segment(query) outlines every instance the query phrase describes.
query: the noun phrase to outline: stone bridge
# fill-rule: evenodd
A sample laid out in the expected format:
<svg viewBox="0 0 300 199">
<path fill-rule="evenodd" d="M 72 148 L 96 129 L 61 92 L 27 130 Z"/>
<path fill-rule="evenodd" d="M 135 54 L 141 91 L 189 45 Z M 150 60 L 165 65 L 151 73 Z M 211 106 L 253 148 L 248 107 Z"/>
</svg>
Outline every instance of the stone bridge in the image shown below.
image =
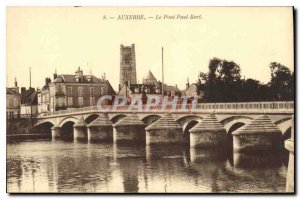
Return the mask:
<svg viewBox="0 0 300 199">
<path fill-rule="evenodd" d="M 172 115 L 182 127 L 182 136 L 189 134 L 189 130 L 209 114 L 213 112 L 219 122 L 221 122 L 226 129 L 227 135 L 231 135 L 236 130 L 260 115 L 268 115 L 273 122 L 279 127 L 285 139 L 289 138 L 292 125 L 292 116 L 294 113 L 294 101 L 290 101 L 286 102 L 259 102 L 237 103 L 201 103 L 194 106 L 188 106 L 183 111 L 179 106 L 174 109 L 167 107 L 163 111 L 160 106 L 151 107 L 149 111 L 134 109 L 129 111 L 127 106 L 120 107 L 116 110 L 112 110 L 108 105 L 109 110 L 105 111 L 113 124 L 130 115 L 136 113 L 139 119 L 147 126 L 160 118 L 167 113 L 171 113 Z M 47 113 L 39 116 L 35 125 L 35 128 L 44 130 L 51 132 L 51 128 L 54 126 L 63 129 L 61 130 L 71 131 L 75 123 L 82 117 L 88 125 L 104 112 L 98 110 L 94 105 L 93 107 L 88 107 Z"/>
</svg>

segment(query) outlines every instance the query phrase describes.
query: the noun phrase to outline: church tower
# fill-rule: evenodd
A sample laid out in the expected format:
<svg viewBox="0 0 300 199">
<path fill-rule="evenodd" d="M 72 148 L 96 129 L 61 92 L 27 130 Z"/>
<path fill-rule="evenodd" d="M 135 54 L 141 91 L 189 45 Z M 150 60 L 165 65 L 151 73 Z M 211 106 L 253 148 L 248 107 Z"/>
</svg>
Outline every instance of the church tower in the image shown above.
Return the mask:
<svg viewBox="0 0 300 199">
<path fill-rule="evenodd" d="M 137 83 L 136 70 L 135 49 L 135 45 L 133 44 L 130 46 L 123 46 L 121 43 L 120 50 L 120 75 L 119 90 L 121 89 L 123 85 L 128 84 L 135 84 Z"/>
</svg>

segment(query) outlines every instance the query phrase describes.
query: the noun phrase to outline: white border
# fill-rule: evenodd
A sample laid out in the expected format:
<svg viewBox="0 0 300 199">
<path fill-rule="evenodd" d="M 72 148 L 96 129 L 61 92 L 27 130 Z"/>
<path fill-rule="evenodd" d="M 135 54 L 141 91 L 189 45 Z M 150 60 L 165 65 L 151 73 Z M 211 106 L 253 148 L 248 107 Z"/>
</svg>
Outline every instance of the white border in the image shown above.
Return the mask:
<svg viewBox="0 0 300 199">
<path fill-rule="evenodd" d="M 35 195 L 37 196 L 29 195 L 10 195 L 6 194 L 6 121 L 5 117 L 6 113 L 6 99 L 5 95 L 6 79 L 6 6 L 73 6 L 77 5 L 84 6 L 294 6 L 296 10 L 300 7 L 300 0 L 249 0 L 245 1 L 239 0 L 229 0 L 225 1 L 219 0 L 204 0 L 200 1 L 186 0 L 175 0 L 171 1 L 153 0 L 112 0 L 108 1 L 100 0 L 96 1 L 90 0 L 51 0 L 40 1 L 32 0 L 5 0 L 0 2 L 0 20 L 1 25 L 0 30 L 0 48 L 1 52 L 0 57 L 1 68 L 0 77 L 0 83 L 1 85 L 0 90 L 1 94 L 0 103 L 1 113 L 2 117 L 0 122 L 2 131 L 0 140 L 1 160 L 0 170 L 2 175 L 0 182 L 0 195 L 1 199 L 10 197 L 43 198 L 49 198 L 54 196 L 58 198 L 70 197 L 74 198 L 91 197 L 97 197 L 106 198 L 112 196 L 98 195 Z M 219 197 L 241 197 L 245 198 L 254 197 L 259 197 L 252 195 L 243 196 L 239 195 L 238 196 L 230 195 L 201 195 L 187 196 L 181 195 L 176 197 L 184 198 L 187 197 L 208 197 L 212 198 Z M 147 198 L 175 197 L 171 195 L 166 196 L 162 195 L 147 196 Z M 297 30 L 295 31 L 299 34 L 299 19 L 296 15 L 297 20 L 296 23 Z M 280 195 L 276 198 L 284 198 L 293 197 L 287 195 Z M 119 195 L 113 197 L 133 197 L 128 195 L 125 196 Z M 299 82 L 297 79 L 297 88 L 299 88 Z M 296 55 L 294 56 L 299 57 L 299 50 Z M 297 136 L 297 143 L 299 143 L 299 136 Z M 299 98 L 297 97 L 297 103 L 298 105 Z M 297 124 L 300 119 L 297 117 Z M 298 47 L 298 40 L 296 44 Z M 134 195 L 138 197 L 141 195 Z M 294 14 L 298 15 L 297 12 Z"/>
</svg>

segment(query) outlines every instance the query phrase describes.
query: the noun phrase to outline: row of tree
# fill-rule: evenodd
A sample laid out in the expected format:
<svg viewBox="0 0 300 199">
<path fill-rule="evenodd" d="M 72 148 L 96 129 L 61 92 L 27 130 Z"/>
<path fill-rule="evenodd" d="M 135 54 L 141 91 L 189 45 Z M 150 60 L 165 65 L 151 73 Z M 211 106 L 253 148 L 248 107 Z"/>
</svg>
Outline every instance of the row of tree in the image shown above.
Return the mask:
<svg viewBox="0 0 300 199">
<path fill-rule="evenodd" d="M 264 84 L 254 79 L 250 78 L 246 79 L 241 77 L 241 70 L 239 65 L 232 61 L 229 61 L 217 58 L 212 58 L 209 63 L 209 72 L 205 73 L 201 72 L 200 77 L 202 83 L 199 89 L 204 92 L 203 101 L 208 102 L 234 102 L 257 101 L 277 101 L 294 100 L 294 73 L 295 72 L 291 73 L 290 69 L 283 65 L 279 63 L 275 62 L 270 63 L 271 75 L 271 79 L 268 83 Z"/>
</svg>

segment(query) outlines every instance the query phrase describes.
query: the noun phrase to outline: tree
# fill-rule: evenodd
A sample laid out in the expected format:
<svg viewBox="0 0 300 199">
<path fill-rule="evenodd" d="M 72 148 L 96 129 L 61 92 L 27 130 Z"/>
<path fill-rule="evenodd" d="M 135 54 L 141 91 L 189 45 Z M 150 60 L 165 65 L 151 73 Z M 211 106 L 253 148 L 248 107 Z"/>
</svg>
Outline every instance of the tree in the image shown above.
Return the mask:
<svg viewBox="0 0 300 199">
<path fill-rule="evenodd" d="M 270 62 L 271 76 L 271 81 L 269 82 L 271 95 L 273 100 L 292 100 L 294 97 L 294 79 L 292 74 L 291 73 L 290 69 L 289 69 L 285 66 L 281 64 L 276 62 L 272 62 L 271 64 Z"/>
<path fill-rule="evenodd" d="M 247 79 L 242 80 L 240 73 L 240 66 L 232 61 L 222 60 L 218 58 L 214 58 L 209 61 L 209 73 L 200 73 L 199 76 L 203 83 L 201 86 L 202 91 L 204 91 L 204 95 L 203 99 L 207 102 L 230 102 L 253 101 L 262 101 L 285 100 L 294 100 L 294 71 L 291 75 L 291 71 L 285 66 L 279 63 L 275 62 L 270 63 L 271 75 L 271 79 L 269 83 L 263 84 L 258 81 L 254 79 Z"/>
<path fill-rule="evenodd" d="M 200 73 L 200 76 L 204 83 L 205 93 L 204 97 L 205 101 L 210 102 L 214 102 L 235 101 L 236 99 L 236 91 L 239 87 L 240 81 L 240 69 L 239 65 L 232 61 L 222 60 L 218 58 L 212 58 L 209 63 L 209 73 Z"/>
</svg>

